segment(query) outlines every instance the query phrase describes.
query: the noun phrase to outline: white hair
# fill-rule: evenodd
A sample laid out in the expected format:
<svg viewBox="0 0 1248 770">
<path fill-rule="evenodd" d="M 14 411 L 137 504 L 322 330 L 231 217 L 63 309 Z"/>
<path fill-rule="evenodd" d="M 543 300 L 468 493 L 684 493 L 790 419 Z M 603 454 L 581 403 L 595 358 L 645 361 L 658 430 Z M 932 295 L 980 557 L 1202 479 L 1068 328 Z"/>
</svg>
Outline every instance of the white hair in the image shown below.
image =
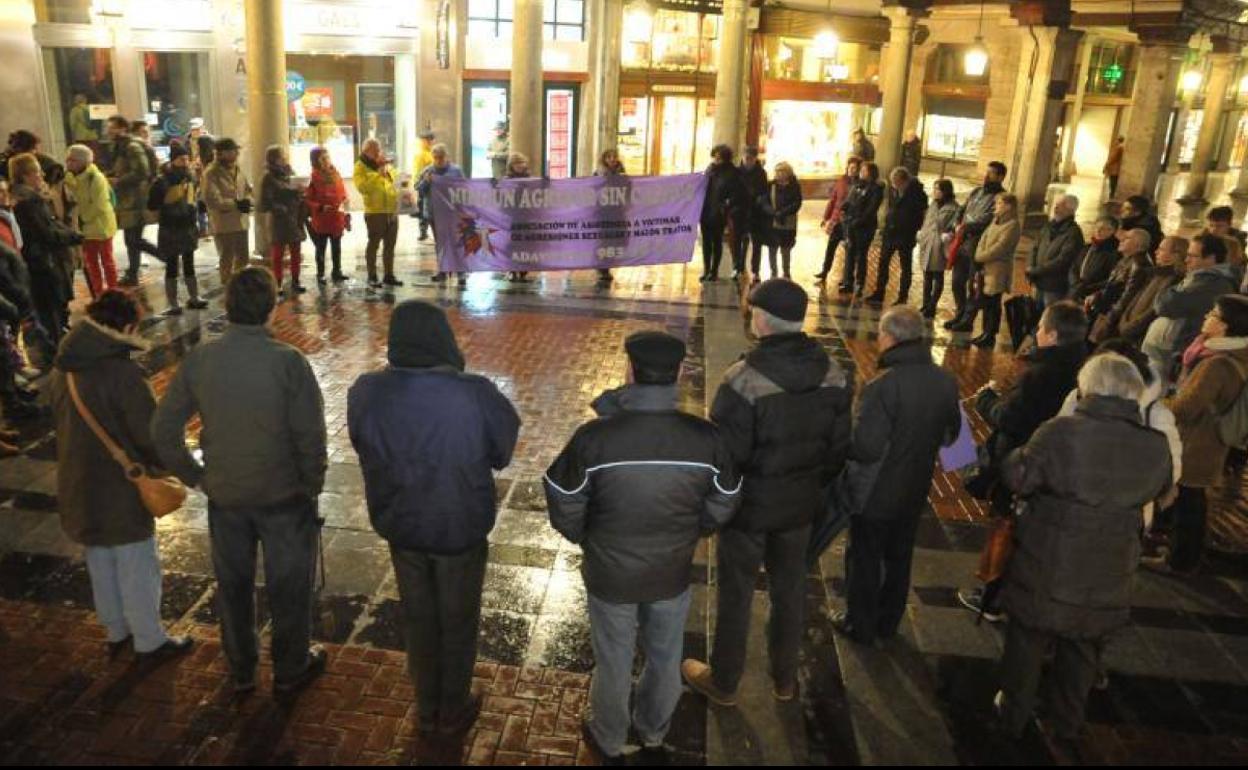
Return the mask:
<svg viewBox="0 0 1248 770">
<path fill-rule="evenodd" d="M 1147 252 L 1153 246 L 1151 237 L 1148 231 L 1138 228 L 1129 231 L 1128 235 L 1133 238 L 1138 240 L 1141 246 L 1141 250 Z"/>
<path fill-rule="evenodd" d="M 381 145 L 379 140 L 375 138 L 367 138 L 361 146 L 361 153 L 371 148 L 381 149 Z"/>
<path fill-rule="evenodd" d="M 754 307 L 752 311 L 765 326 L 768 334 L 779 334 L 794 333 L 802 331 L 804 325 L 804 321 L 789 321 L 778 317 L 758 307 Z"/>
<path fill-rule="evenodd" d="M 879 331 L 890 336 L 898 343 L 921 339 L 925 336 L 925 325 L 923 317 L 917 309 L 906 305 L 899 305 L 890 308 L 884 312 L 879 321 Z"/>
<path fill-rule="evenodd" d="M 94 154 L 92 150 L 89 146 L 81 144 L 73 144 L 67 148 L 67 158 L 76 160 L 85 164 L 93 163 L 94 159 Z"/>
<path fill-rule="evenodd" d="M 1087 361 L 1078 374 L 1078 386 L 1081 397 L 1100 396 L 1108 396 L 1137 401 L 1146 387 L 1139 370 L 1133 362 L 1121 355 L 1114 353 L 1106 353 L 1094 356 Z"/>
<path fill-rule="evenodd" d="M 438 143 L 431 146 L 430 153 L 433 155 L 448 155 L 447 146 L 443 143 Z"/>
<path fill-rule="evenodd" d="M 1067 193 L 1058 197 L 1057 202 L 1059 204 L 1065 204 L 1070 209 L 1072 213 L 1078 210 L 1080 202 L 1077 196 L 1072 194 Z"/>
</svg>

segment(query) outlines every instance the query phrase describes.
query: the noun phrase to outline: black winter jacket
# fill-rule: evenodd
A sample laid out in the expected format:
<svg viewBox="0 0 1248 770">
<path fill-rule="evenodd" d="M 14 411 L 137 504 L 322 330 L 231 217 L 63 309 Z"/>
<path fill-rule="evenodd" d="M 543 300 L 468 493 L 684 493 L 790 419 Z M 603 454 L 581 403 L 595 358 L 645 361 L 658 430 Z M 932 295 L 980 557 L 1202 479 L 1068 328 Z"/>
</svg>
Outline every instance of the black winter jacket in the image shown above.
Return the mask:
<svg viewBox="0 0 1248 770">
<path fill-rule="evenodd" d="M 710 164 L 705 173 L 709 178 L 700 221 L 710 224 L 720 224 L 726 222 L 728 216 L 748 210 L 749 204 L 741 175 L 737 167 L 728 163 Z"/>
<path fill-rule="evenodd" d="M 1100 242 L 1092 241 L 1079 259 L 1072 266 L 1070 276 L 1070 298 L 1080 303 L 1087 297 L 1103 288 L 1119 259 L 1117 237 L 1112 237 Z"/>
<path fill-rule="evenodd" d="M 764 230 L 770 227 L 770 219 L 766 212 L 758 204 L 759 199 L 767 195 L 769 188 L 769 182 L 766 170 L 761 161 L 755 163 L 754 167 L 749 169 L 742 165 L 738 167 L 741 180 L 745 191 L 744 195 L 747 205 L 744 220 L 750 228 Z"/>
<path fill-rule="evenodd" d="M 711 420 L 720 428 L 736 466 L 745 479 L 741 512 L 729 525 L 751 531 L 781 530 L 806 525 L 814 519 L 822 503 L 822 490 L 842 468 L 848 454 L 852 385 L 839 365 L 830 359 L 820 343 L 803 333 L 770 335 L 728 370 L 711 406 Z"/>
<path fill-rule="evenodd" d="M 733 517 L 739 505 L 741 485 L 725 443 L 711 422 L 675 410 L 675 386 L 630 386 L 598 398 L 594 405 L 603 416 L 580 427 L 545 474 L 544 483 L 552 527 L 583 549 L 582 575 L 589 594 L 612 603 L 644 603 L 672 598 L 682 593 L 690 584 L 692 556 L 700 536 L 712 532 Z"/>
<path fill-rule="evenodd" d="M 1120 225 L 1121 231 L 1129 231 L 1135 229 L 1143 229 L 1150 235 L 1150 245 L 1147 251 L 1150 255 L 1154 254 L 1164 236 L 1158 217 L 1150 212 L 1135 217 L 1122 219 Z"/>
<path fill-rule="evenodd" d="M 864 386 L 854 408 L 852 441 L 847 473 L 853 514 L 874 520 L 892 520 L 918 516 L 922 510 L 931 481 L 938 448 L 955 442 L 961 427 L 957 384 L 954 376 L 933 362 L 929 345 L 920 339 L 899 344 L 880 355 L 878 375 Z"/>
<path fill-rule="evenodd" d="M 64 253 L 67 248 L 81 243 L 84 238 L 55 217 L 48 202 L 39 192 L 28 186 L 19 184 L 12 189 L 15 199 L 14 214 L 22 233 L 23 241 L 22 255 L 33 281 L 37 275 L 41 281 L 61 277 Z"/>
<path fill-rule="evenodd" d="M 0 320 L 11 323 L 16 323 L 31 317 L 33 313 L 29 272 L 20 254 L 4 243 L 0 243 Z"/>
<path fill-rule="evenodd" d="M 1065 294 L 1069 291 L 1071 269 L 1085 245 L 1083 234 L 1073 216 L 1058 222 L 1049 222 L 1041 231 L 1028 263 L 1027 278 L 1038 290 Z"/>
<path fill-rule="evenodd" d="M 899 244 L 916 244 L 918 231 L 922 227 L 928 204 L 928 197 L 921 183 L 916 179 L 912 179 L 900 194 L 892 185 L 888 186 L 888 200 L 889 204 L 884 223 L 883 237 Z"/>
<path fill-rule="evenodd" d="M 193 252 L 198 248 L 199 236 L 196 203 L 197 198 L 194 181 L 187 170 L 169 166 L 150 188 L 147 203 L 148 210 L 157 212 L 159 225 L 157 246 L 160 253 L 166 259 Z"/>
<path fill-rule="evenodd" d="M 1005 482 L 1027 502 L 1019 517 L 1002 600 L 1012 619 L 1028 627 L 1078 639 L 1099 639 L 1129 622 L 1132 582 L 1139 560 L 1142 507 L 1165 492 L 1171 484 L 1171 460 L 1165 435 L 1140 425 L 1139 403 L 1129 400 L 1099 396 L 1080 399 L 1074 416 L 1055 418 L 1038 429 L 1026 446 L 1014 452 L 1005 463 Z"/>
<path fill-rule="evenodd" d="M 878 212 L 884 198 L 884 187 L 877 182 L 865 181 L 860 179 L 855 182 L 846 201 L 842 207 L 842 222 L 844 230 L 860 238 L 874 235 L 878 225 Z"/>
<path fill-rule="evenodd" d="M 1027 357 L 1029 364 L 1015 385 L 1003 394 L 984 390 L 977 402 L 977 410 L 988 425 L 994 429 L 988 440 L 988 450 L 1001 459 L 1010 451 L 1026 443 L 1041 424 L 1058 414 L 1067 394 L 1076 388 L 1077 375 L 1087 356 L 1087 346 L 1082 341 L 1066 345 L 1036 348 Z"/>
</svg>

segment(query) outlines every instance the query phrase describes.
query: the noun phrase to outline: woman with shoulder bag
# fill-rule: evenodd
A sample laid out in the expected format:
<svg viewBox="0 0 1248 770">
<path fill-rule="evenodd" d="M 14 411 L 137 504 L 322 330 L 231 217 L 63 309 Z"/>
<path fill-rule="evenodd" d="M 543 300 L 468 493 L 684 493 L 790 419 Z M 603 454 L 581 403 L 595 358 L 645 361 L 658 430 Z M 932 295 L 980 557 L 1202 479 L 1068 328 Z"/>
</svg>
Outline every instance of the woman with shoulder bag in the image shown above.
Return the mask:
<svg viewBox="0 0 1248 770">
<path fill-rule="evenodd" d="M 169 636 L 161 624 L 161 569 L 154 533 L 154 520 L 139 484 L 161 483 L 146 472 L 158 462 L 149 427 L 156 403 L 142 371 L 130 355 L 146 346 L 143 340 L 135 336 L 141 312 L 133 296 L 109 289 L 87 308 L 87 316 L 68 333 L 57 357 L 49 385 L 57 435 L 58 489 L 61 523 L 67 537 L 84 546 L 97 616 L 106 629 L 109 658 L 117 656 L 130 641 L 139 656 L 176 654 L 187 651 L 193 643 L 188 636 Z M 126 467 L 110 449 L 110 443 L 119 448 L 133 465 Z"/>
</svg>

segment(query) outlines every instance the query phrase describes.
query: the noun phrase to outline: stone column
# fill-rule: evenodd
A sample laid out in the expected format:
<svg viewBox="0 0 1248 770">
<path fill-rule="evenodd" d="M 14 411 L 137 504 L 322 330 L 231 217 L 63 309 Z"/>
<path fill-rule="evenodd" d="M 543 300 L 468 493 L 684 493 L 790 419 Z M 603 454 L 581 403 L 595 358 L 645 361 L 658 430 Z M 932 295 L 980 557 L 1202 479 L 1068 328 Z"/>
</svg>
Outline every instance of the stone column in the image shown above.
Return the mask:
<svg viewBox="0 0 1248 770">
<path fill-rule="evenodd" d="M 1064 28 L 1035 26 L 1033 30 L 1036 40 L 1032 42 L 1029 34 L 1024 36 L 1024 63 L 1019 72 L 1020 92 L 1013 109 L 1021 110 L 1017 124 L 1017 133 L 1011 137 L 1010 154 L 1012 165 L 1008 186 L 1019 197 L 1024 215 L 1043 210 L 1057 150 L 1056 137 L 1069 75 L 1072 69 L 1082 32 Z M 1036 47 L 1034 77 L 1028 78 L 1032 45 Z"/>
<path fill-rule="evenodd" d="M 1221 122 L 1227 90 L 1238 54 L 1229 50 L 1229 45 L 1215 38 L 1205 95 L 1204 115 L 1184 194 L 1179 200 L 1181 205 L 1202 206 L 1208 202 L 1205 197 L 1208 174 L 1213 161 L 1213 152 Z"/>
<path fill-rule="evenodd" d="M 543 0 L 515 0 L 512 45 L 512 67 L 510 81 L 510 151 L 526 154 L 535 172 L 544 168 L 541 131 L 544 112 L 542 59 L 543 31 Z"/>
<path fill-rule="evenodd" d="M 905 128 L 905 110 L 913 48 L 914 17 L 909 9 L 904 7 L 885 7 L 882 11 L 890 20 L 890 33 L 889 42 L 883 53 L 881 65 L 883 86 L 882 120 L 876 148 L 876 161 L 883 174 L 887 174 L 900 163 L 900 148 Z"/>
<path fill-rule="evenodd" d="M 1073 157 L 1079 124 L 1081 120 L 1093 46 L 1091 40 L 1085 40 L 1081 49 L 1079 69 L 1077 75 L 1075 99 L 1070 109 L 1064 132 L 1064 151 L 1061 172 L 1061 179 L 1068 182 L 1076 172 Z"/>
<path fill-rule="evenodd" d="M 1219 148 L 1214 170 L 1220 172 L 1225 172 L 1230 169 L 1238 127 L 1245 113 L 1243 106 L 1237 106 L 1228 113 L 1224 122 L 1225 128 Z M 1231 88 L 1237 88 L 1237 84 L 1232 84 Z M 1238 104 L 1238 97 L 1235 103 Z"/>
<path fill-rule="evenodd" d="M 1168 41 L 1150 40 L 1145 37 L 1140 53 L 1133 99 L 1134 107 L 1130 124 L 1122 132 L 1126 137 L 1122 167 L 1117 192 L 1119 201 L 1137 193 L 1153 198 L 1162 167 L 1161 157 L 1165 149 L 1166 136 L 1187 48 L 1186 39 Z"/>
<path fill-rule="evenodd" d="M 582 144 L 588 150 L 582 153 L 581 175 L 589 175 L 596 168 L 598 155 L 605 149 L 617 147 L 618 141 L 619 105 L 619 88 L 621 69 L 624 0 L 601 0 L 602 14 L 599 26 L 596 65 L 596 72 L 591 75 L 597 85 L 595 119 L 591 127 L 592 145 Z"/>
<path fill-rule="evenodd" d="M 288 105 L 285 88 L 286 78 L 283 3 L 266 0 L 245 0 L 245 11 L 249 144 L 245 150 L 248 154 L 251 180 L 257 187 L 263 173 L 266 148 L 271 145 L 289 146 Z M 256 217 L 256 234 L 255 249 L 263 255 L 267 250 L 268 238 L 265 217 Z"/>
<path fill-rule="evenodd" d="M 742 108 L 745 91 L 745 50 L 748 38 L 748 0 L 724 0 L 715 94 L 715 124 L 713 136 L 714 144 L 725 144 L 736 149 L 744 129 L 744 112 Z M 700 158 L 710 148 L 698 148 Z"/>
</svg>

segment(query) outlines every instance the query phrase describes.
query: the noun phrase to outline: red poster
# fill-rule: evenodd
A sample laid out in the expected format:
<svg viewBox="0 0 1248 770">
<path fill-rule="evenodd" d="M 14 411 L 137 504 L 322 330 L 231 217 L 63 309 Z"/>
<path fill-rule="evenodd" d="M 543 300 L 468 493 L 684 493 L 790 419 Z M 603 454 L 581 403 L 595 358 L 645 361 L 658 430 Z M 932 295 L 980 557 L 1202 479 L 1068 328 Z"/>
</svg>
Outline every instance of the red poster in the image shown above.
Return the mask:
<svg viewBox="0 0 1248 770">
<path fill-rule="evenodd" d="M 570 150 L 573 139 L 571 135 L 571 105 L 572 95 L 568 92 L 550 92 L 547 96 L 547 173 L 551 179 L 561 179 L 570 177 Z"/>
<path fill-rule="evenodd" d="M 301 99 L 306 118 L 312 120 L 319 120 L 333 116 L 333 89 L 326 87 L 311 87 L 306 89 Z"/>
</svg>

